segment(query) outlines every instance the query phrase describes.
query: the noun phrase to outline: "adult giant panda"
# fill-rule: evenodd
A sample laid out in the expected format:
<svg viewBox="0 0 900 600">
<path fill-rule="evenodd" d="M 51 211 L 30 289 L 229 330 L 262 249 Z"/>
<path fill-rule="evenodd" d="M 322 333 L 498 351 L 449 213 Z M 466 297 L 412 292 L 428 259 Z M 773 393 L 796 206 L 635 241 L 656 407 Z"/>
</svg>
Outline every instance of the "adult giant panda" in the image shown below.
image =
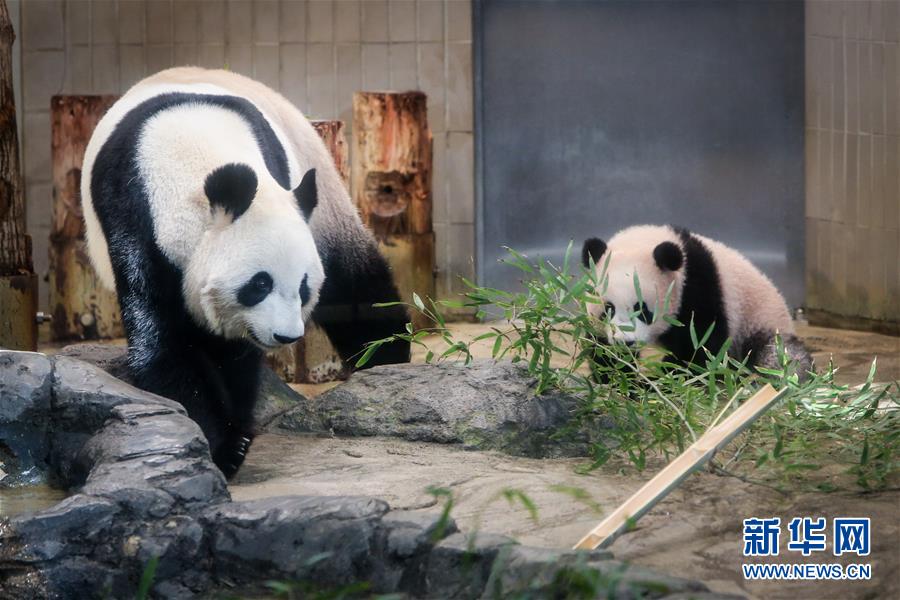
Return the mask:
<svg viewBox="0 0 900 600">
<path fill-rule="evenodd" d="M 595 268 L 598 276 L 607 278 L 596 291 L 603 302 L 587 306 L 591 315 L 608 324 L 605 331 L 600 332 L 601 341 L 631 343 L 640 342 L 660 346 L 677 362 L 684 364 L 705 359 L 705 353 L 695 351 L 688 325 L 692 320 L 697 335 L 702 336 L 711 325 L 713 329 L 704 347 L 716 355 L 727 339 L 731 339 L 730 354 L 740 360 L 748 357 L 748 366 L 778 367 L 775 346 L 776 331 L 782 337 L 787 355 L 797 363 L 798 374 L 803 378 L 812 368 L 812 357 L 795 334 L 794 325 L 784 299 L 769 279 L 737 251 L 721 243 L 680 228 L 644 225 L 624 229 L 613 236 L 608 244 L 597 238 L 585 240 L 582 251 L 582 261 L 585 267 Z M 666 308 L 665 298 L 670 286 L 669 313 L 686 326 L 680 327 L 671 325 L 661 317 L 654 319 L 654 314 Z M 638 279 L 642 300 L 638 296 L 634 276 Z"/>
<path fill-rule="evenodd" d="M 81 189 L 89 254 L 102 281 L 117 291 L 129 345 L 128 362 L 137 386 L 181 402 L 207 435 L 215 462 L 228 477 L 240 467 L 253 437 L 252 411 L 256 398 L 263 352 L 301 338 L 305 319 L 311 317 L 322 326 L 343 358 L 348 359 L 363 350 L 366 342 L 403 331 L 408 318 L 404 308 L 372 309 L 372 303 L 399 300 L 389 267 L 357 215 L 331 157 L 312 125 L 284 98 L 264 85 L 233 73 L 191 68 L 165 70 L 138 83 L 113 105 L 98 124 L 85 152 Z M 409 345 L 399 342 L 381 347 L 368 365 L 409 361 Z"/>
</svg>

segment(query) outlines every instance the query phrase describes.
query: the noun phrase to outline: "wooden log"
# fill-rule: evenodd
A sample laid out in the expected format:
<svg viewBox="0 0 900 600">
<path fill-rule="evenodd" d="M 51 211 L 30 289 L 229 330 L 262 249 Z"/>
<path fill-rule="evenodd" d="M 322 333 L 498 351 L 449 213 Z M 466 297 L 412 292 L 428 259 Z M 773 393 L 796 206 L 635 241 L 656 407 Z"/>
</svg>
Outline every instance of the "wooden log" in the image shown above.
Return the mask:
<svg viewBox="0 0 900 600">
<path fill-rule="evenodd" d="M 21 350 L 37 350 L 36 314 L 37 310 L 37 279 L 33 271 L 30 239 L 26 231 L 26 211 L 18 149 L 16 113 L 12 76 L 12 47 L 15 35 L 5 0 L 0 0 L 0 347 Z"/>
<path fill-rule="evenodd" d="M 432 222 L 432 136 L 427 122 L 426 95 L 420 91 L 407 92 L 356 92 L 353 101 L 353 142 L 351 175 L 353 198 L 364 222 L 374 233 L 392 268 L 403 301 L 411 303 L 413 291 L 423 298 L 435 296 L 434 263 L 434 238 Z M 413 325 L 419 328 L 431 325 L 422 315 L 413 310 Z"/>
<path fill-rule="evenodd" d="M 350 372 L 349 366 L 345 365 L 322 328 L 311 322 L 306 325 L 304 337 L 293 345 L 277 350 L 268 356 L 269 364 L 281 378 L 288 382 L 305 383 L 322 383 L 346 378 Z M 331 154 L 340 175 L 345 185 L 349 184 L 349 161 L 343 121 L 338 120 L 320 120 L 311 122 Z"/>
<path fill-rule="evenodd" d="M 97 123 L 118 97 L 111 95 L 99 96 L 54 96 L 51 101 L 53 189 L 49 281 L 53 339 L 58 340 L 110 338 L 124 336 L 119 307 L 115 292 L 104 287 L 94 271 L 87 254 L 80 197 L 81 169 L 86 146 Z"/>
<path fill-rule="evenodd" d="M 339 120 L 313 120 L 311 123 L 323 141 L 333 158 L 341 178 L 348 190 L 350 183 L 350 173 L 348 148 L 346 143 L 345 128 L 343 121 Z"/>
</svg>

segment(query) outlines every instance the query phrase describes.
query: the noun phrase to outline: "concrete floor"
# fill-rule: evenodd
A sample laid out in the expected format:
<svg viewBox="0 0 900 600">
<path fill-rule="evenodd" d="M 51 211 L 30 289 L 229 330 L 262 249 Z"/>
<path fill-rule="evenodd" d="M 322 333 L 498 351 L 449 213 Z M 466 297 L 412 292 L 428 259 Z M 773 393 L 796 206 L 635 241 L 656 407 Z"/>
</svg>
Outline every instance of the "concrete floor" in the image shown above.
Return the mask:
<svg viewBox="0 0 900 600">
<path fill-rule="evenodd" d="M 642 520 L 636 530 L 619 538 L 611 548 L 617 557 L 669 573 L 704 580 L 713 590 L 756 598 L 900 598 L 900 492 L 895 490 L 874 494 L 801 492 L 785 495 L 731 478 L 703 472 L 693 475 Z M 491 452 L 469 452 L 456 447 L 380 438 L 331 438 L 266 434 L 256 439 L 245 466 L 229 487 L 235 500 L 287 494 L 354 494 L 379 496 L 397 508 L 436 511 L 440 503 L 426 491 L 428 486 L 446 487 L 454 493 L 453 515 L 463 529 L 510 535 L 526 543 L 551 547 L 569 547 L 663 466 L 658 460 L 641 474 L 622 463 L 609 464 L 584 476 L 575 472 L 584 460 L 539 460 L 518 458 Z M 784 522 L 797 515 L 822 516 L 870 516 L 878 533 L 873 537 L 873 581 L 863 582 L 792 583 L 744 582 L 740 571 L 742 519 L 757 516 L 780 516 Z M 878 381 L 900 380 L 900 338 L 867 333 L 802 326 L 799 332 L 823 367 L 833 358 L 840 382 L 854 385 L 864 382 L 873 358 L 878 357 Z M 520 506 L 508 504 L 502 493 L 509 488 L 525 491 L 539 509 L 536 521 Z M 452 324 L 455 338 L 470 340 L 486 330 L 485 324 Z M 295 386 L 312 397 L 335 384 Z M 591 503 L 577 500 L 560 489 L 577 488 L 586 491 Z M 473 347 L 476 356 L 490 356 L 490 342 L 480 342 Z M 791 556 L 791 562 L 834 562 L 834 557 L 802 559 Z M 425 349 L 416 349 L 413 361 L 423 362 Z"/>
</svg>

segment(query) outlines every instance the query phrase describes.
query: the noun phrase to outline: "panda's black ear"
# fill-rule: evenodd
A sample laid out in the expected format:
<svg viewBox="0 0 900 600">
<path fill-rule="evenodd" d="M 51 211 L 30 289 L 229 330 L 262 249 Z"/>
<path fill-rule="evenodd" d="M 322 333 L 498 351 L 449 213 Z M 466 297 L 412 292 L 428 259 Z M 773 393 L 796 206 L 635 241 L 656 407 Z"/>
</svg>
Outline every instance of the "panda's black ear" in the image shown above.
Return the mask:
<svg viewBox="0 0 900 600">
<path fill-rule="evenodd" d="M 591 260 L 593 260 L 594 264 L 598 264 L 600 258 L 606 251 L 607 247 L 606 243 L 598 238 L 589 238 L 584 242 L 582 250 L 582 262 L 585 267 L 589 269 Z"/>
<path fill-rule="evenodd" d="M 316 169 L 310 169 L 304 176 L 299 185 L 293 192 L 304 217 L 307 222 L 318 203 L 316 179 Z"/>
<path fill-rule="evenodd" d="M 657 265 L 661 270 L 674 271 L 680 269 L 684 261 L 684 256 L 680 247 L 676 244 L 670 241 L 666 241 L 659 244 L 654 248 L 653 255 L 655 261 Z"/>
<path fill-rule="evenodd" d="M 256 194 L 258 182 L 256 174 L 249 165 L 238 163 L 233 163 L 219 167 L 207 176 L 204 186 L 204 191 L 213 209 L 219 208 L 225 211 L 234 220 L 240 217 L 249 207 Z"/>
</svg>

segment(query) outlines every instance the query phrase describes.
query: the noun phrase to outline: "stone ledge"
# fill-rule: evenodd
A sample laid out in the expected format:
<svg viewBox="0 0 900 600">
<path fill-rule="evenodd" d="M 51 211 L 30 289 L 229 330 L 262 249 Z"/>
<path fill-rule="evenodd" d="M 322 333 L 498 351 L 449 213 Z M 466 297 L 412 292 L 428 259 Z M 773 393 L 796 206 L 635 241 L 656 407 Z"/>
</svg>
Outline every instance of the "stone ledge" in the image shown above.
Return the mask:
<svg viewBox="0 0 900 600">
<path fill-rule="evenodd" d="M 352 583 L 369 582 L 374 593 L 398 592 L 420 598 L 469 598 L 535 590 L 539 595 L 564 595 L 583 581 L 559 573 L 598 578 L 618 576 L 614 598 L 657 597 L 684 592 L 706 593 L 703 585 L 615 563 L 607 553 L 580 553 L 525 547 L 501 536 L 460 534 L 452 520 L 438 533 L 439 516 L 390 510 L 388 504 L 376 498 L 291 496 L 232 503 L 223 477 L 211 462 L 206 439 L 177 403 L 143 392 L 86 363 L 67 357 L 50 358 L 28 353 L 0 352 L 0 440 L 26 457 L 44 456 L 27 445 L 33 443 L 50 458 L 42 467 L 74 494 L 35 516 L 0 519 L 0 597 L 31 598 L 132 597 L 147 563 L 158 560 L 152 595 L 159 598 L 189 598 L 220 586 L 258 586 L 266 580 L 299 580 L 326 589 Z"/>
</svg>

